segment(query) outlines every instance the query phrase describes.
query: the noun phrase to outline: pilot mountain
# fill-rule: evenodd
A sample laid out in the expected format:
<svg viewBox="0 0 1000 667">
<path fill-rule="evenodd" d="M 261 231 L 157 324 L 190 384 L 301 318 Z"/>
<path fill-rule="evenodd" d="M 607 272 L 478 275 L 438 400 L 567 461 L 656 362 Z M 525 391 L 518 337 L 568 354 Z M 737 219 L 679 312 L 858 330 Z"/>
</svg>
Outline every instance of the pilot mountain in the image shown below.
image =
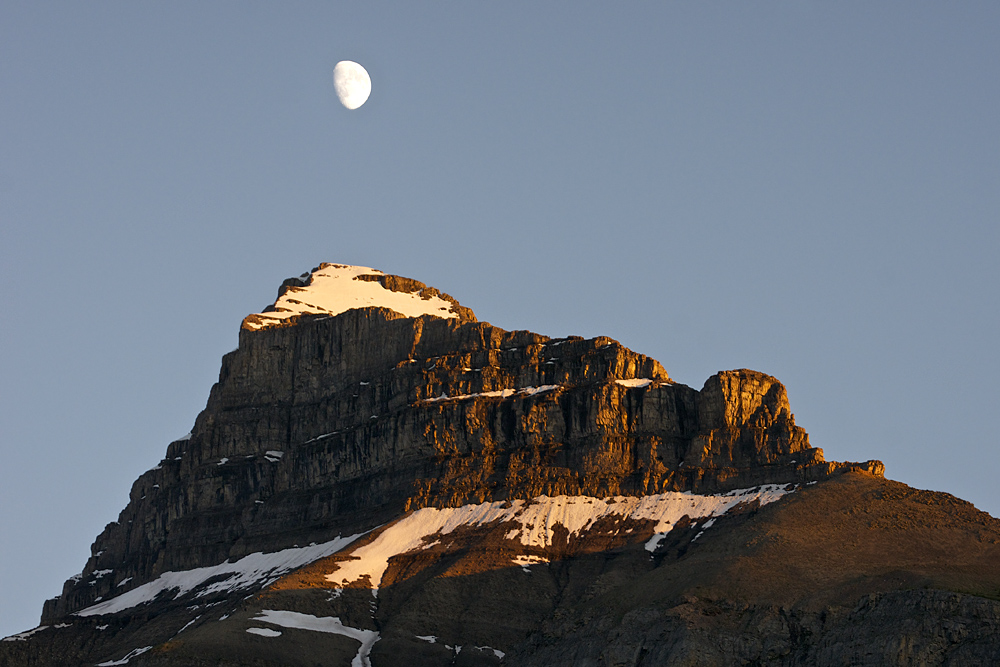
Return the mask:
<svg viewBox="0 0 1000 667">
<path fill-rule="evenodd" d="M 87 563 L 42 610 L 40 626 L 0 641 L 0 665 L 260 666 L 517 665 L 1000 665 L 1000 522 L 957 498 L 886 480 L 880 461 L 830 463 L 795 422 L 784 386 L 771 375 L 744 369 L 719 372 L 697 389 L 673 381 L 660 363 L 607 338 L 552 338 L 526 331 L 507 331 L 480 321 L 454 298 L 419 282 L 364 267 L 327 264 L 283 283 L 274 304 L 243 319 L 238 349 L 223 357 L 218 381 L 188 435 L 167 445 L 164 458 L 134 482 L 127 505 L 96 539 Z"/>
</svg>

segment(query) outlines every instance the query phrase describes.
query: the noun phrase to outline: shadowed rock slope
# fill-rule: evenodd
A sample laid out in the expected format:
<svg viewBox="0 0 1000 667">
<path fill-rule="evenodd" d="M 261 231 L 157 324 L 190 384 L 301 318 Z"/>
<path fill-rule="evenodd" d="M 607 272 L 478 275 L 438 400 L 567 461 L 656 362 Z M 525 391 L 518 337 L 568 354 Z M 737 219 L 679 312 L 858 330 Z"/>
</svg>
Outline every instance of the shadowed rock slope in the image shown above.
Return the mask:
<svg viewBox="0 0 1000 667">
<path fill-rule="evenodd" d="M 245 320 L 238 349 L 224 357 L 218 381 L 188 437 L 170 444 L 163 460 L 134 483 L 127 508 L 98 537 L 84 570 L 44 607 L 41 628 L 0 642 L 0 665 L 93 664 L 165 665 L 626 664 L 991 664 L 1000 658 L 996 627 L 1000 616 L 1000 530 L 995 519 L 948 495 L 917 491 L 882 478 L 881 463 L 829 463 L 794 421 L 784 387 L 773 377 L 743 369 L 709 377 L 701 391 L 672 382 L 660 364 L 607 338 L 556 340 L 525 331 L 508 332 L 482 322 L 451 297 L 417 282 L 362 267 L 323 265 L 283 285 L 275 305 Z"/>
</svg>

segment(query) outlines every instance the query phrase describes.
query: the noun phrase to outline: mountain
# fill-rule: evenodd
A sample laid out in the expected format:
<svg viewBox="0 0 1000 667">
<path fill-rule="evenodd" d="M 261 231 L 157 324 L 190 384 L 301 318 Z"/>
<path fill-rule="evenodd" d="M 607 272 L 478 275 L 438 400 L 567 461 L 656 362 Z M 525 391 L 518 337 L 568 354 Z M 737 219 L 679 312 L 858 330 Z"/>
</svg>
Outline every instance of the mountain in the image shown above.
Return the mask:
<svg viewBox="0 0 1000 667">
<path fill-rule="evenodd" d="M 243 319 L 238 349 L 224 356 L 219 378 L 189 436 L 168 445 L 165 458 L 134 482 L 127 507 L 95 540 L 90 560 L 43 609 L 40 627 L 0 641 L 0 665 L 915 665 L 1000 665 L 1000 522 L 951 495 L 916 490 L 884 478 L 881 462 L 829 463 L 793 419 L 784 386 L 770 375 L 744 369 L 717 373 L 698 390 L 672 381 L 660 363 L 606 338 L 551 338 L 525 331 L 505 331 L 483 322 L 450 296 L 416 281 L 362 267 L 326 264 L 282 284 L 275 304 Z"/>
</svg>

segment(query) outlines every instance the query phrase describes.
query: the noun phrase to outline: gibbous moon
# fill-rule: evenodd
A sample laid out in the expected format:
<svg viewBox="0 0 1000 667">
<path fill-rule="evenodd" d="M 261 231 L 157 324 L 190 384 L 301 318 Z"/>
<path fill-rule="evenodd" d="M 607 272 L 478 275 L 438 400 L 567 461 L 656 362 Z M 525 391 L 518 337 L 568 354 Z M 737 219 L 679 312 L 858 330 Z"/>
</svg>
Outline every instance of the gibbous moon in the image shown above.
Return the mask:
<svg viewBox="0 0 1000 667">
<path fill-rule="evenodd" d="M 356 109 L 365 103 L 371 92 L 371 80 L 366 70 L 358 63 L 345 60 L 337 63 L 333 71 L 333 79 L 337 95 L 341 103 L 348 109 Z"/>
</svg>

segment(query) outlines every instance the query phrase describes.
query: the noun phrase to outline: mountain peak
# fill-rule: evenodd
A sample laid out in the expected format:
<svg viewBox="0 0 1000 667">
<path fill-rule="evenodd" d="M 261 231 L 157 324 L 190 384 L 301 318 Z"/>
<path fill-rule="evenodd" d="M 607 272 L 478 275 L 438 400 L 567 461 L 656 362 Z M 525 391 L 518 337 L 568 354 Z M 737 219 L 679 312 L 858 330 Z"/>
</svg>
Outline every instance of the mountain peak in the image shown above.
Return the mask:
<svg viewBox="0 0 1000 667">
<path fill-rule="evenodd" d="M 428 316 L 465 321 L 477 321 L 471 310 L 460 305 L 454 298 L 416 280 L 388 274 L 374 268 L 341 264 L 323 263 L 311 271 L 283 282 L 274 303 L 261 312 L 248 315 L 241 324 L 244 330 L 257 330 L 294 325 L 304 320 L 336 316 L 349 310 L 361 308 L 386 308 L 410 318 Z"/>
<path fill-rule="evenodd" d="M 993 598 L 1000 582 L 1000 523 L 956 499 L 885 480 L 881 462 L 828 462 L 794 419 L 785 388 L 775 377 L 745 368 L 716 373 L 699 390 L 671 380 L 661 364 L 606 337 L 556 339 L 528 331 L 506 331 L 477 319 L 451 297 L 421 283 L 366 267 L 326 264 L 283 283 L 273 305 L 244 319 L 237 349 L 223 356 L 219 377 L 189 435 L 168 445 L 164 458 L 134 482 L 127 505 L 96 539 L 88 562 L 43 609 L 41 626 L 0 643 L 0 665 L 95 664 L 165 667 L 199 664 L 272 665 L 473 666 L 611 664 L 763 664 L 783 655 L 782 664 L 906 664 L 928 656 L 952 655 L 963 664 L 995 664 L 1000 606 Z"/>
</svg>

